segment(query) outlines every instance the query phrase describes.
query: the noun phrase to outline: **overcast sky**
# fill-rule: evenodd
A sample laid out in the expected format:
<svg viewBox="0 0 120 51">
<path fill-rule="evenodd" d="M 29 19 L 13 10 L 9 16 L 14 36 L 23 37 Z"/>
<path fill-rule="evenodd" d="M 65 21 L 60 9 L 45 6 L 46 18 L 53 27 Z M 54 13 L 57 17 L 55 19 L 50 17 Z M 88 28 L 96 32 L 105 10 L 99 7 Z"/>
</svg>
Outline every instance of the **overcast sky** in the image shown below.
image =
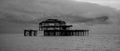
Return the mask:
<svg viewBox="0 0 120 51">
<path fill-rule="evenodd" d="M 118 9 L 120 9 L 120 2 L 119 4 L 120 0 L 75 0 L 73 1 L 81 2 L 85 2 L 94 3 L 102 5 L 108 6 Z"/>
<path fill-rule="evenodd" d="M 67 21 L 65 22 L 74 23 L 86 23 L 103 24 L 107 25 L 110 24 L 114 24 L 118 25 L 120 21 L 120 13 L 119 11 L 120 7 L 119 0 L 0 0 L 0 33 L 3 32 L 17 32 L 21 31 L 21 32 L 23 31 L 25 27 L 23 27 L 27 24 L 31 24 L 38 25 L 35 23 L 38 23 L 43 20 L 49 18 L 57 18 Z M 102 16 L 106 16 L 109 18 L 104 21 L 103 22 L 104 18 L 105 17 Z M 98 17 L 103 17 L 103 18 L 99 19 Z"/>
</svg>

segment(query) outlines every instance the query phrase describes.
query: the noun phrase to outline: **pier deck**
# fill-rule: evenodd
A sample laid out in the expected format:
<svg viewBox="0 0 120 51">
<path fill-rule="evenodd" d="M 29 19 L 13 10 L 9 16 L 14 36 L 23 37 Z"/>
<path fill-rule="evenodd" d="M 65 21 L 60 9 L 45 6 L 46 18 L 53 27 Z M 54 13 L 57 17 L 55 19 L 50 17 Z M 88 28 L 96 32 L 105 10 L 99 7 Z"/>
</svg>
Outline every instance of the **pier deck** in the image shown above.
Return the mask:
<svg viewBox="0 0 120 51">
<path fill-rule="evenodd" d="M 89 31 L 90 30 L 44 30 L 44 36 L 87 36 Z"/>
</svg>

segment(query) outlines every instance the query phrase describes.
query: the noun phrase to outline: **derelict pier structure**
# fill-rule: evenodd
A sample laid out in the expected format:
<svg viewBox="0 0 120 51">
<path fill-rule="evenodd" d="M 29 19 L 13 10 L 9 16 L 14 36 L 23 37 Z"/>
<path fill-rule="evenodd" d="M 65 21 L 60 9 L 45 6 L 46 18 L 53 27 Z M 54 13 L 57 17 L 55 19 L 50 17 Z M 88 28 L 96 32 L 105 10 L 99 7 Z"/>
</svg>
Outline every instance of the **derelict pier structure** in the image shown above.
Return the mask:
<svg viewBox="0 0 120 51">
<path fill-rule="evenodd" d="M 89 34 L 89 30 L 73 30 L 69 29 L 73 26 L 71 25 L 66 25 L 66 22 L 56 19 L 48 19 L 39 23 L 39 31 L 44 31 L 44 36 L 87 36 Z M 24 35 L 27 36 L 26 34 L 28 34 L 28 36 L 37 36 L 37 30 L 24 30 Z"/>
</svg>

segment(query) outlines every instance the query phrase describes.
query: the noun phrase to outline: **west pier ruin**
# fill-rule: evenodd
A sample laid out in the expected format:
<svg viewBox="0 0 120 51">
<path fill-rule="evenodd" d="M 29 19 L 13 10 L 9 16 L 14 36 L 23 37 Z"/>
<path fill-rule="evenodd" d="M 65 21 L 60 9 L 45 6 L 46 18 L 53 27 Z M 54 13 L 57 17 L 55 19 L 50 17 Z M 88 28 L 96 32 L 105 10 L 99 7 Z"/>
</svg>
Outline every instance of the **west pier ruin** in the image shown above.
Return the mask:
<svg viewBox="0 0 120 51">
<path fill-rule="evenodd" d="M 39 23 L 39 30 L 24 30 L 24 36 L 37 36 L 37 32 L 39 31 L 43 31 L 45 33 L 42 35 L 47 36 L 87 36 L 89 34 L 89 30 L 82 30 L 84 29 L 80 30 L 73 30 L 69 28 L 72 28 L 72 25 L 67 25 L 65 21 L 63 21 L 56 19 L 48 19 Z"/>
</svg>

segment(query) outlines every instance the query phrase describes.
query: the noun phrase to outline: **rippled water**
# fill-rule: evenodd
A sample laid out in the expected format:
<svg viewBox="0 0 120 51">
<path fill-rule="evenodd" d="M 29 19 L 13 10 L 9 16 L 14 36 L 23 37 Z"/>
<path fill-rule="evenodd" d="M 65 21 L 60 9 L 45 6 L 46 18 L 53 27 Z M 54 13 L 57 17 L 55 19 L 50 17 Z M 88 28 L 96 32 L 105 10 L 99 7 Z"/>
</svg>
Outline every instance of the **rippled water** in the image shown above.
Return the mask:
<svg viewBox="0 0 120 51">
<path fill-rule="evenodd" d="M 70 36 L 66 37 L 68 36 L 62 37 L 46 37 L 42 36 L 32 37 L 24 37 L 23 34 L 1 34 L 0 37 L 0 51 L 120 51 L 120 35 L 118 34 L 91 34 L 88 36 Z"/>
</svg>

